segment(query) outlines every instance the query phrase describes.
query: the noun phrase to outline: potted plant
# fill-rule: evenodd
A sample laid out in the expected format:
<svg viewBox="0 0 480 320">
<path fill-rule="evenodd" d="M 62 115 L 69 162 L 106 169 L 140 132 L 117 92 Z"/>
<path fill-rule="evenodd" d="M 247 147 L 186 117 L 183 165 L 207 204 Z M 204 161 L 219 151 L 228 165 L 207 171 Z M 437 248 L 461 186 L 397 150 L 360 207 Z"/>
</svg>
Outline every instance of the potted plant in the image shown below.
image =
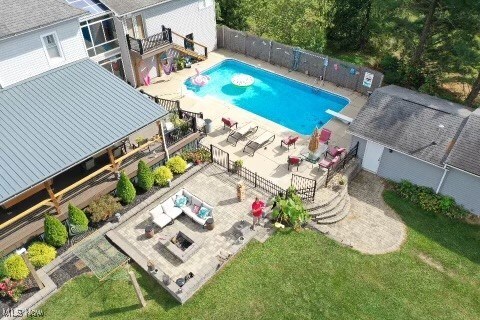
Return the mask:
<svg viewBox="0 0 480 320">
<path fill-rule="evenodd" d="M 243 166 L 243 160 L 239 159 L 235 161 L 234 161 L 233 165 L 232 172 L 236 173 L 240 171 L 240 170 Z"/>
<path fill-rule="evenodd" d="M 139 147 L 147 142 L 147 139 L 142 136 L 138 136 L 135 140 L 137 144 Z"/>
</svg>

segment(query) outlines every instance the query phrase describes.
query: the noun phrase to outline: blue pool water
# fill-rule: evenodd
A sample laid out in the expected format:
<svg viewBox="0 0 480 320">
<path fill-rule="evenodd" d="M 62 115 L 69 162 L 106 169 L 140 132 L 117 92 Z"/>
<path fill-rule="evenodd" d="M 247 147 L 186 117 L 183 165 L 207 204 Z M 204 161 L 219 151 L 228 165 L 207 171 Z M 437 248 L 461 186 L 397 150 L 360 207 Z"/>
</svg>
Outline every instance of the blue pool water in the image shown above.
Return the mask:
<svg viewBox="0 0 480 320">
<path fill-rule="evenodd" d="M 286 127 L 301 134 L 310 135 L 316 127 L 320 127 L 327 123 L 332 117 L 324 111 L 328 109 L 339 112 L 349 103 L 348 99 L 287 78 L 239 61 L 231 59 L 227 59 L 211 68 L 201 73 L 210 77 L 209 83 L 202 87 L 195 86 L 188 78 L 185 82 L 186 87 L 201 97 L 212 96 L 228 102 Z M 255 81 L 253 85 L 245 88 L 237 87 L 231 83 L 232 76 L 239 73 L 243 73 L 254 77 Z"/>
</svg>

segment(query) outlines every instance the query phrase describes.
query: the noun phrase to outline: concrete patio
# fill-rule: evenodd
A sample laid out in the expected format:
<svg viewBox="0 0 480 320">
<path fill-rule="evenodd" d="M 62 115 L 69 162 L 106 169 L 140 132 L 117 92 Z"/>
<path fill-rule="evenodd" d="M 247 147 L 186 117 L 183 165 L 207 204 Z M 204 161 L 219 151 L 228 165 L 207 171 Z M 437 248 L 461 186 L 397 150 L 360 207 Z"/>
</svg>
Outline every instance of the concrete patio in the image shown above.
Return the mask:
<svg viewBox="0 0 480 320">
<path fill-rule="evenodd" d="M 236 193 L 237 177 L 226 172 L 224 168 L 212 164 L 205 167 L 185 181 L 154 201 L 144 209 L 116 228 L 109 236 L 119 247 L 141 266 L 145 268 L 146 261 L 151 260 L 158 272 L 152 275 L 157 281 L 179 301 L 183 303 L 188 299 L 218 271 L 224 263 L 238 252 L 254 237 L 261 242 L 265 241 L 273 231 L 270 227 L 268 222 L 253 231 L 249 229 L 251 222 L 250 206 L 256 196 L 264 200 L 268 199 L 269 195 L 246 184 L 246 199 L 241 202 L 237 202 Z M 176 219 L 174 223 L 162 229 L 155 227 L 155 234 L 152 239 L 145 236 L 145 227 L 152 224 L 149 211 L 182 188 L 186 189 L 204 201 L 214 206 L 213 216 L 215 225 L 213 230 L 207 230 L 183 214 Z M 193 239 L 198 246 L 198 250 L 187 261 L 183 262 L 166 249 L 160 242 L 170 235 L 178 233 L 180 231 Z M 245 239 L 242 243 L 238 241 L 240 233 L 236 227 L 241 220 L 246 220 L 247 224 L 243 231 Z M 175 282 L 178 278 L 183 278 L 190 273 L 194 275 L 181 289 Z M 167 285 L 163 281 L 166 275 L 172 282 Z"/>
<path fill-rule="evenodd" d="M 180 99 L 182 108 L 189 111 L 203 112 L 204 117 L 213 120 L 213 131 L 201 142 L 206 145 L 213 144 L 230 153 L 231 160 L 242 159 L 246 167 L 282 187 L 286 188 L 290 185 L 292 172 L 287 170 L 287 155 L 297 155 L 308 147 L 309 136 L 302 136 L 298 142 L 296 148 L 291 147 L 290 150 L 280 146 L 280 142 L 285 136 L 298 134 L 287 128 L 236 106 L 211 97 L 199 98 L 194 93 L 185 90 L 183 82 L 194 74 L 194 68 L 206 69 L 218 63 L 227 58 L 234 58 L 296 80 L 343 96 L 350 99 L 350 104 L 340 112 L 345 115 L 354 118 L 366 101 L 366 97 L 354 91 L 338 87 L 326 81 L 323 85 L 317 83 L 315 78 L 242 55 L 223 50 L 218 50 L 209 54 L 208 60 L 195 64 L 192 69 L 186 69 L 154 79 L 153 84 L 142 89 L 149 94 L 167 99 Z M 224 130 L 221 117 L 230 117 L 239 122 L 239 126 L 248 122 L 255 122 L 260 127 L 255 135 L 248 137 L 252 139 L 266 131 L 272 132 L 275 136 L 275 140 L 264 149 L 258 150 L 253 157 L 243 152 L 246 141 L 239 141 L 235 147 L 226 141 L 228 130 Z M 332 119 L 324 127 L 333 131 L 331 144 L 349 148 L 351 139 L 350 135 L 346 131 L 348 125 L 338 120 Z M 325 177 L 325 172 L 313 164 L 304 161 L 298 170 L 294 169 L 293 173 L 313 179 L 320 180 Z"/>
</svg>

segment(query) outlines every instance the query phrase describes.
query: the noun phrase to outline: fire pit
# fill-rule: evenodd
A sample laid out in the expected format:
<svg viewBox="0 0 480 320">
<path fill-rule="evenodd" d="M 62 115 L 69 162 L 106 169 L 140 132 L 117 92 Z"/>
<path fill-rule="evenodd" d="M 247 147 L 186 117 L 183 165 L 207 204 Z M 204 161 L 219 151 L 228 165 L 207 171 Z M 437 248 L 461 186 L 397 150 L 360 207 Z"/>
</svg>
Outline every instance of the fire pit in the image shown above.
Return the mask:
<svg viewBox="0 0 480 320">
<path fill-rule="evenodd" d="M 196 241 L 193 235 L 187 235 L 187 233 L 183 231 L 179 231 L 175 233 L 167 235 L 160 235 L 160 243 L 172 254 L 176 257 L 183 262 L 185 262 L 194 254 L 198 251 L 199 247 L 198 241 Z"/>
</svg>

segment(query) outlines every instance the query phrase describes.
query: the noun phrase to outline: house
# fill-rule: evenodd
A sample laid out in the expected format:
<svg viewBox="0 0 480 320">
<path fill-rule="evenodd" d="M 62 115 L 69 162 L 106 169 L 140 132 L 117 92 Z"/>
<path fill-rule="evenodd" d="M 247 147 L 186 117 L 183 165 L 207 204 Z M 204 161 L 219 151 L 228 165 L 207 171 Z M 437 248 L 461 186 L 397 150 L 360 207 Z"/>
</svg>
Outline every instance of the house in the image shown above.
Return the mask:
<svg viewBox="0 0 480 320">
<path fill-rule="evenodd" d="M 79 18 L 84 15 L 85 11 L 73 7 L 59 0 L 34 0 L 12 1 L 0 0 L 0 15 L 2 19 L 2 26 L 0 30 L 0 88 L 5 87 L 63 65 L 83 59 L 87 56 L 83 39 L 79 26 Z"/>
<path fill-rule="evenodd" d="M 461 105 L 396 86 L 391 85 L 375 90 L 350 126 L 349 131 L 352 136 L 352 145 L 359 143 L 358 155 L 362 160 L 362 168 L 382 177 L 396 181 L 404 179 L 419 185 L 430 187 L 437 192 L 454 197 L 457 202 L 472 212 L 480 215 L 480 199 L 478 195 L 480 187 L 480 110 L 472 111 Z"/>
<path fill-rule="evenodd" d="M 216 30 L 215 5 L 213 0 L 137 0 L 133 1 L 115 0 L 100 0 L 112 13 L 124 67 L 126 80 L 135 87 L 144 85 L 146 76 L 153 79 L 163 73 L 164 66 L 168 66 L 173 63 L 173 59 L 181 54 L 189 56 L 198 60 L 202 60 L 206 58 L 209 52 L 216 48 Z"/>
</svg>

